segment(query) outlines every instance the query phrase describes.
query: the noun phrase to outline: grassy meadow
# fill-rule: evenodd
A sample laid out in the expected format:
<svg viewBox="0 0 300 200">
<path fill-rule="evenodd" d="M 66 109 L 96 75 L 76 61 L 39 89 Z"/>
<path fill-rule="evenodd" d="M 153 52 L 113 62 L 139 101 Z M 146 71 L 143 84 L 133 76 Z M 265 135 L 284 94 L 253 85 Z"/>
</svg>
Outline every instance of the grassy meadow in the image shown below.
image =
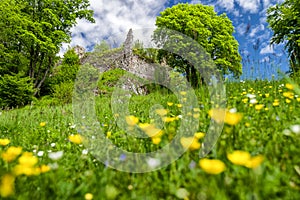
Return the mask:
<svg viewBox="0 0 300 200">
<path fill-rule="evenodd" d="M 200 108 L 194 108 L 190 115 L 199 120 L 199 127 L 194 136 L 180 139 L 183 148 L 191 141 L 186 153 L 166 167 L 147 173 L 132 173 L 122 172 L 111 168 L 96 159 L 82 143 L 83 138 L 79 135 L 82 127 L 75 123 L 71 104 L 56 106 L 39 105 L 33 104 L 20 109 L 5 111 L 0 112 L 0 199 L 125 199 L 183 199 L 187 200 L 204 199 L 300 199 L 300 95 L 298 86 L 286 79 L 278 81 L 251 81 L 231 82 L 226 84 L 227 101 L 226 108 L 226 116 L 221 117 L 217 114 L 220 110 L 211 110 L 211 103 L 207 95 L 200 89 L 196 91 Z M 126 131 L 116 126 L 115 120 L 116 114 L 111 112 L 111 100 L 109 96 L 96 97 L 95 108 L 98 120 L 106 138 L 111 140 L 115 145 L 125 149 L 141 152 L 149 152 L 160 148 L 172 140 L 181 122 L 181 105 L 174 94 L 154 92 L 148 95 L 132 97 L 129 104 L 130 115 L 125 118 L 129 126 L 141 129 L 147 133 L 149 138 L 135 139 L 126 135 Z M 199 158 L 199 151 L 206 134 L 208 126 L 211 120 L 226 122 L 221 135 L 210 153 L 204 158 Z M 149 117 L 150 112 L 155 112 L 163 119 L 164 124 L 158 133 L 154 134 L 148 133 L 155 129 Z M 160 104 L 163 108 L 152 110 L 155 104 Z M 126 156 L 118 159 L 126 161 Z M 182 92 L 183 99 L 186 93 Z"/>
</svg>

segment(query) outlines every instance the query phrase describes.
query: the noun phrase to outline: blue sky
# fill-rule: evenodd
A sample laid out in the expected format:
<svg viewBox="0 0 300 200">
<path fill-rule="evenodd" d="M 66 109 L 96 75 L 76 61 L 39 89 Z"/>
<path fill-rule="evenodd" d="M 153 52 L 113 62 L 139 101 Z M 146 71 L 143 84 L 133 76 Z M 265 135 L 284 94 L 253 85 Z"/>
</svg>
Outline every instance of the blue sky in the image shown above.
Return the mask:
<svg viewBox="0 0 300 200">
<path fill-rule="evenodd" d="M 77 26 L 72 29 L 72 43 L 63 45 L 62 52 L 69 46 L 79 45 L 84 47 L 89 51 L 95 43 L 105 40 L 108 36 L 126 34 L 130 28 L 136 29 L 149 28 L 155 27 L 155 20 L 159 13 L 166 8 L 179 3 L 191 3 L 193 4 L 200 3 L 204 5 L 213 5 L 217 14 L 226 13 L 233 23 L 235 30 L 234 36 L 240 44 L 239 50 L 243 58 L 244 74 L 240 79 L 251 78 L 270 78 L 272 74 L 277 75 L 278 69 L 284 72 L 288 70 L 288 62 L 286 53 L 282 45 L 278 45 L 270 46 L 270 40 L 272 36 L 272 32 L 268 27 L 266 20 L 266 9 L 270 6 L 283 2 L 283 0 L 90 0 L 92 10 L 94 10 L 96 23 L 92 25 L 84 20 L 79 20 Z M 258 48 L 254 50 L 256 44 Z"/>
</svg>

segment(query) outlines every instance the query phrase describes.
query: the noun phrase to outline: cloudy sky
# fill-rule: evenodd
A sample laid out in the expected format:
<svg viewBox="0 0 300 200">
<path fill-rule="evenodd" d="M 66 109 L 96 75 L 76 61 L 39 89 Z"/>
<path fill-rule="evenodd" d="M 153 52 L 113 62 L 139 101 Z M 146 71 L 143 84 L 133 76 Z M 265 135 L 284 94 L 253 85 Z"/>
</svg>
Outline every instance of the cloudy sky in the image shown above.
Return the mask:
<svg viewBox="0 0 300 200">
<path fill-rule="evenodd" d="M 214 6 L 216 12 L 220 14 L 225 12 L 232 22 L 235 28 L 234 36 L 238 41 L 240 45 L 239 49 L 243 58 L 243 62 L 246 74 L 243 76 L 256 76 L 263 73 L 276 74 L 278 68 L 282 71 L 287 71 L 287 61 L 286 54 L 283 50 L 283 45 L 270 46 L 269 42 L 272 35 L 271 31 L 268 27 L 266 20 L 266 12 L 267 8 L 277 3 L 283 2 L 283 0 L 90 0 L 91 8 L 94 12 L 94 16 L 96 23 L 92 24 L 82 20 L 78 21 L 77 26 L 72 29 L 72 40 L 71 44 L 64 44 L 62 52 L 68 45 L 72 46 L 79 45 L 84 47 L 88 50 L 91 50 L 94 44 L 113 36 L 126 35 L 129 29 L 154 28 L 156 16 L 166 8 L 179 3 L 190 3 L 194 4 L 199 3 L 206 5 L 210 5 Z M 262 62 L 258 68 L 256 62 Z"/>
</svg>

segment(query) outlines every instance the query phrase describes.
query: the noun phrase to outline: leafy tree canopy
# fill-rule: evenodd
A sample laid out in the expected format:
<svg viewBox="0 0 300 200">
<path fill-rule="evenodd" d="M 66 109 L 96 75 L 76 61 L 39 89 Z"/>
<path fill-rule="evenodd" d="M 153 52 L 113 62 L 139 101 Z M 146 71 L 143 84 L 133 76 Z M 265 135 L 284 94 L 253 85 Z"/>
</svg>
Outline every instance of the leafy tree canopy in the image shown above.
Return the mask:
<svg viewBox="0 0 300 200">
<path fill-rule="evenodd" d="M 267 21 L 269 25 L 273 31 L 273 36 L 271 40 L 271 44 L 275 44 L 284 43 L 287 50 L 289 54 L 290 61 L 291 73 L 300 72 L 300 0 L 285 0 L 283 3 L 270 7 L 267 12 Z"/>
<path fill-rule="evenodd" d="M 222 71 L 223 74 L 233 73 L 236 77 L 242 74 L 241 57 L 238 51 L 238 43 L 233 36 L 234 28 L 229 18 L 224 13 L 218 16 L 212 7 L 199 4 L 178 4 L 163 11 L 156 19 L 156 25 L 159 27 L 165 28 L 177 31 L 193 39 L 200 44 L 211 57 L 218 69 Z M 161 58 L 165 58 L 168 64 L 173 67 L 179 66 L 185 70 L 188 79 L 192 79 L 195 78 L 195 69 L 190 64 L 174 55 L 165 52 L 161 54 Z M 198 81 L 197 79 L 193 81 Z"/>
<path fill-rule="evenodd" d="M 57 0 L 1 0 L 0 5 L 1 14 L 0 15 L 0 68 L 0 72 L 4 73 L 13 72 L 17 73 L 21 71 L 28 75 L 32 80 L 36 89 L 40 88 L 51 71 L 57 59 L 57 55 L 63 42 L 69 42 L 71 38 L 71 28 L 76 25 L 76 19 L 86 19 L 91 22 L 94 22 L 93 15 L 93 11 L 88 10 L 89 3 L 88 0 L 63 0 L 65 1 Z"/>
</svg>

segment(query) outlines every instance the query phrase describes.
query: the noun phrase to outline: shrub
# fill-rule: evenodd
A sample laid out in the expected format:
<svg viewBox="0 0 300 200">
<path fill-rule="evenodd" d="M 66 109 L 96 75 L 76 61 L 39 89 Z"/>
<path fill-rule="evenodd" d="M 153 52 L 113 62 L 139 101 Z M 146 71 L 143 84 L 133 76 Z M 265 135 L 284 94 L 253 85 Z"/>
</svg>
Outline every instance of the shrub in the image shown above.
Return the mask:
<svg viewBox="0 0 300 200">
<path fill-rule="evenodd" d="M 0 76 L 0 107 L 3 108 L 11 108 L 25 105 L 32 101 L 34 98 L 34 89 L 30 77 L 25 77 L 21 74 L 16 74 L 8 75 L 10 74 L 6 74 L 2 76 Z"/>
</svg>

